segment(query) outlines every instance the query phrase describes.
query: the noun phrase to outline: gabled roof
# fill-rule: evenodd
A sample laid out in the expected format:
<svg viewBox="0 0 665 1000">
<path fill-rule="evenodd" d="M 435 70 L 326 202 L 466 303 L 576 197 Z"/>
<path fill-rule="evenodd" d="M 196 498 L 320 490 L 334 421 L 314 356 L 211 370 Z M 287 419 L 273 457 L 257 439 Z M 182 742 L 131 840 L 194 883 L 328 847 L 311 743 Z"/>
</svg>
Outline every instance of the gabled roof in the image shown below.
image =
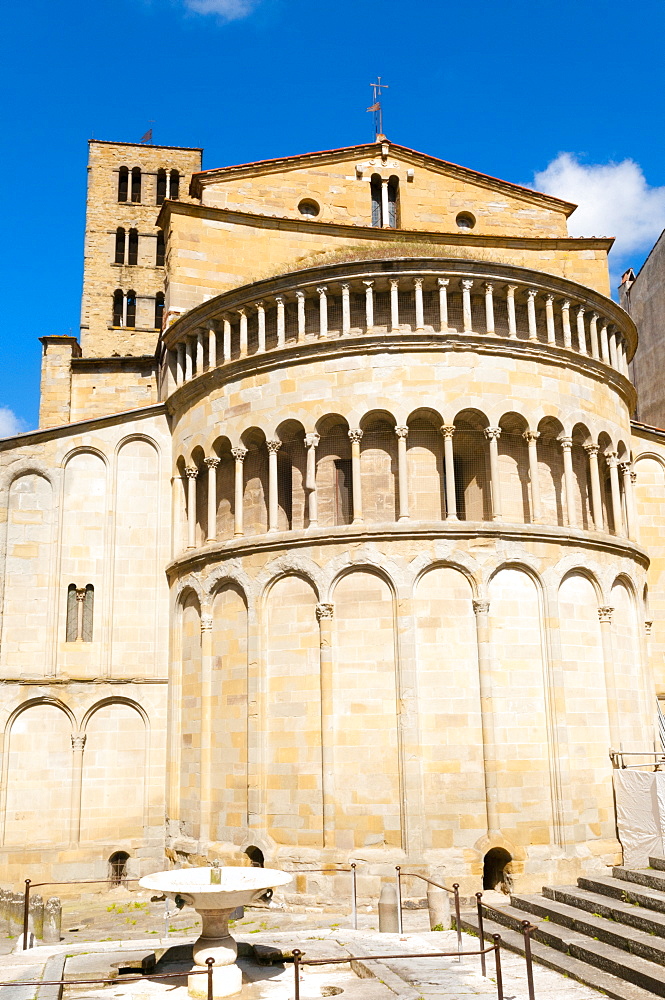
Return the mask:
<svg viewBox="0 0 665 1000">
<path fill-rule="evenodd" d="M 453 163 L 385 140 L 368 144 L 362 144 L 263 160 L 197 172 L 192 176 L 191 195 L 200 198 L 202 188 L 207 184 L 242 176 L 259 175 L 307 165 L 338 161 L 350 158 L 351 154 L 357 157 L 379 157 L 385 152 L 384 147 L 389 147 L 387 155 L 396 154 L 417 165 L 506 193 L 512 193 L 532 201 L 536 201 L 568 216 L 577 208 L 575 204 Z"/>
</svg>

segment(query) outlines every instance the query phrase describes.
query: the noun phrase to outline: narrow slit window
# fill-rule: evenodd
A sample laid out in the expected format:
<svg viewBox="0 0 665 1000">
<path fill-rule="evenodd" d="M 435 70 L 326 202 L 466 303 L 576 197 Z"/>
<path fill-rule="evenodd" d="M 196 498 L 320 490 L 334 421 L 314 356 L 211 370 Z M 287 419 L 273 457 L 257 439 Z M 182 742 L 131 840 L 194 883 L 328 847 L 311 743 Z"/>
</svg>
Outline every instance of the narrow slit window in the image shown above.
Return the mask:
<svg viewBox="0 0 665 1000">
<path fill-rule="evenodd" d="M 75 584 L 68 585 L 67 598 L 66 621 L 66 642 L 75 642 L 78 636 L 78 607 L 76 593 L 77 589 Z"/>
<path fill-rule="evenodd" d="M 179 196 L 179 190 L 180 176 L 178 170 L 172 170 L 170 174 L 170 188 L 169 197 L 173 200 L 178 200 Z"/>
<path fill-rule="evenodd" d="M 113 299 L 113 327 L 119 327 L 123 325 L 123 312 L 124 296 L 122 290 L 118 289 L 114 292 Z"/>
<path fill-rule="evenodd" d="M 137 167 L 132 169 L 131 176 L 131 201 L 135 203 L 140 203 L 141 199 L 141 169 Z"/>
<path fill-rule="evenodd" d="M 125 230 L 123 227 L 119 227 L 116 231 L 115 246 L 115 264 L 124 264 L 125 254 Z"/>
<path fill-rule="evenodd" d="M 94 588 L 92 584 L 88 584 L 85 588 L 83 602 L 81 626 L 81 638 L 83 642 L 92 642 L 93 638 L 93 622 L 94 600 Z"/>
<path fill-rule="evenodd" d="M 166 197 L 166 169 L 159 169 L 157 173 L 156 202 L 157 205 L 162 205 Z"/>
<path fill-rule="evenodd" d="M 350 524 L 353 514 L 352 491 L 352 463 L 350 459 L 335 459 L 335 479 L 336 483 L 335 496 L 335 524 Z"/>
<path fill-rule="evenodd" d="M 388 225 L 392 228 L 397 228 L 399 224 L 399 177 L 393 176 L 389 179 L 388 186 Z"/>
<path fill-rule="evenodd" d="M 381 228 L 382 224 L 382 199 L 381 180 L 380 176 L 375 174 L 371 178 L 370 186 L 371 194 L 372 226 L 376 228 Z"/>
<path fill-rule="evenodd" d="M 68 586 L 67 595 L 66 620 L 66 642 L 92 642 L 93 634 L 94 587 L 91 583 L 83 587 L 79 588 L 73 583 Z"/>
<path fill-rule="evenodd" d="M 127 202 L 128 198 L 128 178 L 129 172 L 127 167 L 124 166 L 119 168 L 118 189 L 118 202 Z"/>
<path fill-rule="evenodd" d="M 127 292 L 126 307 L 126 322 L 125 324 L 127 328 L 135 328 L 136 322 L 136 293 L 133 289 Z"/>
<path fill-rule="evenodd" d="M 165 240 L 164 233 L 161 229 L 157 234 L 156 249 L 156 266 L 164 266 L 165 260 Z"/>
<path fill-rule="evenodd" d="M 138 261 L 138 231 L 135 229 L 129 229 L 128 250 L 128 257 L 127 261 L 128 265 L 136 265 Z"/>
<path fill-rule="evenodd" d="M 154 324 L 156 329 L 162 330 L 162 325 L 164 310 L 164 293 L 160 292 L 156 294 L 155 301 L 155 320 Z"/>
</svg>

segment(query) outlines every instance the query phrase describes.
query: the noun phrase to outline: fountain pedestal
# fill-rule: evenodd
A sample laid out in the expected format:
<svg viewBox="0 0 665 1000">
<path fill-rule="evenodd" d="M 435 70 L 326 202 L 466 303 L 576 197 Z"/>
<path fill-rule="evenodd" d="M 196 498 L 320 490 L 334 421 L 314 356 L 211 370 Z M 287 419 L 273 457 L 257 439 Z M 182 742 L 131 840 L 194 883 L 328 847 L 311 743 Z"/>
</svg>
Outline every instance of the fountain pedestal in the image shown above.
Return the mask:
<svg viewBox="0 0 665 1000">
<path fill-rule="evenodd" d="M 277 870 L 256 868 L 225 867 L 215 870 L 207 867 L 166 871 L 143 877 L 139 883 L 142 887 L 161 892 L 173 898 L 180 896 L 200 914 L 202 922 L 202 931 L 193 948 L 195 969 L 206 969 L 206 959 L 213 958 L 213 998 L 217 1000 L 240 993 L 242 987 L 242 971 L 236 963 L 237 944 L 229 932 L 228 924 L 231 913 L 238 907 L 249 905 L 260 898 L 266 890 L 291 882 L 291 875 Z M 207 1000 L 207 976 L 198 974 L 188 976 L 188 994 L 195 1000 Z"/>
</svg>

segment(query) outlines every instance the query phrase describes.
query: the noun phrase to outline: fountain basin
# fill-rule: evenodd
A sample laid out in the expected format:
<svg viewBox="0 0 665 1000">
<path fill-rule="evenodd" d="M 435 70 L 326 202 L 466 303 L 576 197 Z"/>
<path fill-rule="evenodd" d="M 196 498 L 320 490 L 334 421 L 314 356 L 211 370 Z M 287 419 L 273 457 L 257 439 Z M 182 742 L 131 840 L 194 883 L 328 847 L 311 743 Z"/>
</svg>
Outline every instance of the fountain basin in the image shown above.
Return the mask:
<svg viewBox="0 0 665 1000">
<path fill-rule="evenodd" d="M 213 882 L 213 869 L 209 867 L 188 868 L 155 873 L 141 878 L 139 884 L 144 888 L 163 893 L 172 898 L 181 897 L 187 905 L 191 905 L 202 918 L 202 931 L 192 950 L 196 969 L 205 968 L 206 958 L 214 958 L 213 977 L 213 996 L 220 999 L 240 992 L 242 985 L 242 972 L 236 963 L 237 945 L 228 929 L 229 916 L 238 906 L 245 906 L 257 901 L 268 889 L 287 884 L 293 878 L 290 874 L 274 869 L 226 866 L 216 869 L 220 877 L 219 882 Z M 188 978 L 188 993 L 195 1000 L 207 998 L 207 976 L 195 975 Z"/>
</svg>

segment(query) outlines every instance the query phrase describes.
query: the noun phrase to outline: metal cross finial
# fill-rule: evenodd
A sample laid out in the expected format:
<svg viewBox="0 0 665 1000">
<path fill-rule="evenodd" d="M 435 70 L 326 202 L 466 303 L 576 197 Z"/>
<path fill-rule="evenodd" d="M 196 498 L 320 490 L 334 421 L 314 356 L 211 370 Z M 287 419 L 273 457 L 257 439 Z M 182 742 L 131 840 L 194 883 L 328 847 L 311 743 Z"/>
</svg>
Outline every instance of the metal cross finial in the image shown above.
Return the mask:
<svg viewBox="0 0 665 1000">
<path fill-rule="evenodd" d="M 381 98 L 381 91 L 384 89 L 389 89 L 387 85 L 381 83 L 381 77 L 378 75 L 376 83 L 369 84 L 373 90 L 373 103 L 366 111 L 374 113 L 374 122 L 375 140 L 379 140 L 380 137 L 383 138 L 383 128 Z"/>
</svg>

